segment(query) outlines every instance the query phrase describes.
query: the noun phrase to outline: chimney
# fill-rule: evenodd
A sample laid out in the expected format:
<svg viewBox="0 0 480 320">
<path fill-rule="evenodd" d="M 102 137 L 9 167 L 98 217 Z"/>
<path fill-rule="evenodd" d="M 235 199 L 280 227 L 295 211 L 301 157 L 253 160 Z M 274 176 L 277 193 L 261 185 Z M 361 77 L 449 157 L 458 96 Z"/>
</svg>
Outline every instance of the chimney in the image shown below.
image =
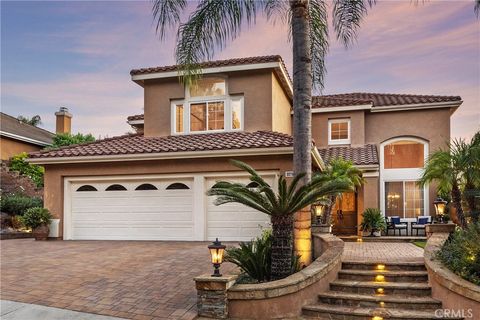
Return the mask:
<svg viewBox="0 0 480 320">
<path fill-rule="evenodd" d="M 72 114 L 69 113 L 67 107 L 60 107 L 59 111 L 55 112 L 56 120 L 56 133 L 71 133 L 71 122 Z"/>
</svg>

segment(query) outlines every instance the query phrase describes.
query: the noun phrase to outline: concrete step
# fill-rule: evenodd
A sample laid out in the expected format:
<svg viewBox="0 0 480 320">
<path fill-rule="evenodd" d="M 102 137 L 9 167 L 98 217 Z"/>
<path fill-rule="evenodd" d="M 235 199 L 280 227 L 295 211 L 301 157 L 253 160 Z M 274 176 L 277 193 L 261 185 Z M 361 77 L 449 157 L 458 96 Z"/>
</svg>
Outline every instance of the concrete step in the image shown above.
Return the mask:
<svg viewBox="0 0 480 320">
<path fill-rule="evenodd" d="M 335 305 L 359 307 L 376 308 L 380 307 L 391 308 L 395 308 L 415 310 L 432 310 L 439 309 L 443 306 L 441 302 L 430 297 L 424 296 L 418 297 L 395 295 L 382 296 L 357 294 L 351 293 L 330 291 L 319 294 L 319 302 L 321 303 Z"/>
<path fill-rule="evenodd" d="M 342 269 L 355 270 L 374 270 L 397 271 L 426 271 L 426 269 L 423 261 L 421 262 L 384 262 L 380 261 L 372 262 L 347 261 L 346 261 L 342 262 Z"/>
<path fill-rule="evenodd" d="M 428 282 L 428 271 L 408 271 L 372 270 L 345 269 L 339 271 L 338 276 L 339 279 L 353 280 L 364 281 L 376 281 L 399 282 Z"/>
<path fill-rule="evenodd" d="M 365 281 L 345 280 L 339 279 L 330 283 L 330 290 L 335 291 L 346 292 L 360 294 L 383 295 L 390 295 L 394 294 L 397 295 L 420 296 L 427 296 L 431 295 L 431 289 L 427 283 L 403 282 L 385 282 Z"/>
<path fill-rule="evenodd" d="M 303 313 L 304 319 L 323 319 L 334 320 L 338 319 L 345 320 L 381 320 L 385 319 L 394 320 L 437 320 L 440 318 L 435 315 L 435 311 L 431 310 L 427 311 L 410 310 L 402 309 L 378 308 L 372 308 L 350 307 L 325 304 L 317 304 L 304 306 L 302 311 Z M 446 317 L 442 317 L 442 319 L 462 319 L 464 318 Z"/>
</svg>

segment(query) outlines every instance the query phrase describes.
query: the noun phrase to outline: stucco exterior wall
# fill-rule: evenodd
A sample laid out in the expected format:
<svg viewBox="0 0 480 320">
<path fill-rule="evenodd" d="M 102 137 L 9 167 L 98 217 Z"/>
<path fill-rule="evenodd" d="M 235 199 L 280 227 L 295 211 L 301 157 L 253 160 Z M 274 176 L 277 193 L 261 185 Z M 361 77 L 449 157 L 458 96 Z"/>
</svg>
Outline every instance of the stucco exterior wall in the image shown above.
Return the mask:
<svg viewBox="0 0 480 320">
<path fill-rule="evenodd" d="M 43 147 L 38 146 L 15 140 L 4 137 L 0 137 L 1 160 L 8 160 L 13 156 L 23 152 L 32 152 L 41 150 Z"/>
<path fill-rule="evenodd" d="M 442 148 L 446 147 L 446 142 L 450 141 L 450 120 L 451 110 L 448 108 L 432 109 L 410 111 L 384 112 L 376 113 L 368 113 L 365 118 L 365 142 L 377 145 L 379 156 L 380 154 L 380 143 L 393 138 L 403 136 L 409 136 L 421 138 L 428 141 L 429 145 L 429 153 Z M 433 199 L 436 197 L 436 188 L 433 183 L 429 188 L 429 198 L 430 214 L 434 213 Z"/>
<path fill-rule="evenodd" d="M 150 161 L 111 162 L 101 163 L 67 164 L 45 165 L 44 190 L 44 206 L 51 211 L 54 217 L 60 219 L 60 237 L 62 237 L 63 231 L 64 180 L 65 177 L 96 176 L 121 175 L 163 174 L 198 173 L 225 172 L 239 171 L 239 169 L 231 165 L 228 157 L 216 157 L 218 158 L 161 160 Z M 279 155 L 275 156 L 242 157 L 238 159 L 251 165 L 258 170 L 276 170 L 283 174 L 286 171 L 292 169 L 292 155 Z"/>
<path fill-rule="evenodd" d="M 274 75 L 272 70 L 255 70 L 255 72 L 248 71 L 227 73 L 227 86 L 229 95 L 244 95 L 244 131 L 270 130 L 275 126 L 275 131 L 290 133 L 291 127 L 290 111 L 288 109 L 290 104 Z M 165 136 L 171 134 L 171 100 L 184 99 L 185 94 L 183 85 L 180 84 L 177 78 L 169 78 L 171 79 L 155 80 L 146 81 L 144 85 L 144 132 L 145 136 Z M 275 112 L 277 113 L 272 112 L 272 104 L 275 100 Z"/>
<path fill-rule="evenodd" d="M 351 145 L 356 146 L 365 144 L 365 114 L 363 110 L 357 111 L 340 112 L 320 113 L 312 113 L 312 137 L 315 141 L 318 147 L 321 148 L 328 147 L 328 121 L 332 119 L 349 118 L 351 122 Z"/>
<path fill-rule="evenodd" d="M 276 76 L 274 74 L 272 77 L 272 129 L 273 131 L 285 133 L 291 135 L 292 133 L 292 117 L 291 115 L 292 105 L 290 100 L 281 86 Z"/>
</svg>

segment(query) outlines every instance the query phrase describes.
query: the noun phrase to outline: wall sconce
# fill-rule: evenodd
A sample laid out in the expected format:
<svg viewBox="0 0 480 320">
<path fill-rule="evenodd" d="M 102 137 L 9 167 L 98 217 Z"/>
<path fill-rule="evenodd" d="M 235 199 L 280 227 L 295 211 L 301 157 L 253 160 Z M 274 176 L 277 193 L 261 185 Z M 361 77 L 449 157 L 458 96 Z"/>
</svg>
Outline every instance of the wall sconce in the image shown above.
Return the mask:
<svg viewBox="0 0 480 320">
<path fill-rule="evenodd" d="M 214 273 L 210 276 L 214 277 L 218 277 L 222 276 L 220 273 L 219 269 L 221 264 L 223 263 L 223 259 L 224 253 L 226 246 L 221 244 L 217 237 L 216 240 L 210 245 L 208 247 L 211 257 L 211 261 L 214 267 Z"/>
</svg>

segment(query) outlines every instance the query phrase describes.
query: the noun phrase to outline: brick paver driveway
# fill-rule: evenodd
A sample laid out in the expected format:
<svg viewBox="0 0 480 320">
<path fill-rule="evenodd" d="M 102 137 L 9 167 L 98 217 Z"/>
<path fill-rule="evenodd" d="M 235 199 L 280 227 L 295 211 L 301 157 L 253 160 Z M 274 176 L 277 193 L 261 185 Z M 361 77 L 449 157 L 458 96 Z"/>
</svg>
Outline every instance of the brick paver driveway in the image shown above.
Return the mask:
<svg viewBox="0 0 480 320">
<path fill-rule="evenodd" d="M 36 241 L 29 239 L 1 241 L 1 299 L 38 304 L 74 310 L 134 319 L 191 319 L 195 317 L 196 293 L 192 277 L 212 271 L 206 243 L 192 242 L 89 241 Z M 233 269 L 233 265 L 225 264 L 221 267 L 223 272 Z"/>
</svg>

